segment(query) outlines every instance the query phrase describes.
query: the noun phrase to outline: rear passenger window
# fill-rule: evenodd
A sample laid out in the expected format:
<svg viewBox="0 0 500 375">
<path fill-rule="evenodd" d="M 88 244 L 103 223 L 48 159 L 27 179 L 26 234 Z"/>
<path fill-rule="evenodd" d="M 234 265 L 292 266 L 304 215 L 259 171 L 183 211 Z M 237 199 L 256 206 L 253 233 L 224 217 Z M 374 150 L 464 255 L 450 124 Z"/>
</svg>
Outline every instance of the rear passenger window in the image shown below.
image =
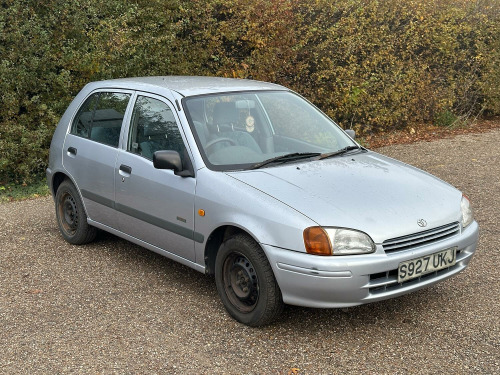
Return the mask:
<svg viewBox="0 0 500 375">
<path fill-rule="evenodd" d="M 71 130 L 71 134 L 77 135 L 85 138 L 89 137 L 92 120 L 92 116 L 99 96 L 99 92 L 90 96 L 84 103 L 80 108 L 73 122 Z"/>
<path fill-rule="evenodd" d="M 121 127 L 130 96 L 130 94 L 118 93 L 103 93 L 100 94 L 96 109 L 93 116 L 90 139 L 112 146 L 117 147 L 118 145 Z"/>
<path fill-rule="evenodd" d="M 78 112 L 73 123 L 71 133 L 77 135 L 105 144 L 116 147 L 118 146 L 121 128 L 125 112 L 131 95 L 123 93 L 100 92 L 92 95 L 86 100 Z"/>
</svg>

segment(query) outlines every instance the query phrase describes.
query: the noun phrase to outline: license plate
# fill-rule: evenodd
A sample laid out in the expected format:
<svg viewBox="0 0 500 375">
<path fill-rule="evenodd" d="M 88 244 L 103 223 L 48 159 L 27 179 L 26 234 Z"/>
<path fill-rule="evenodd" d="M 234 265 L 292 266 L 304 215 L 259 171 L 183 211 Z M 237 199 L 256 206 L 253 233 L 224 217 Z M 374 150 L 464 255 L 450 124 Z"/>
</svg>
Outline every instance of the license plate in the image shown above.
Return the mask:
<svg viewBox="0 0 500 375">
<path fill-rule="evenodd" d="M 453 266 L 456 262 L 456 247 L 425 256 L 400 263 L 398 269 L 398 283 L 400 283 L 416 278 L 429 273 Z"/>
</svg>

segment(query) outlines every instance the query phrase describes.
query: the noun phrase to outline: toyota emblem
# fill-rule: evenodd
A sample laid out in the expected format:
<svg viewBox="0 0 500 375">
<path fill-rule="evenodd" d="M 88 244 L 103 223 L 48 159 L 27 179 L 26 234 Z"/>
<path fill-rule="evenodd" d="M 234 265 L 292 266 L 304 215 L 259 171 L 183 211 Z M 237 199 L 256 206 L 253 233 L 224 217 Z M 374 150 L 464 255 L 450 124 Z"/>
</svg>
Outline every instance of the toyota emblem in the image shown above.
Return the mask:
<svg viewBox="0 0 500 375">
<path fill-rule="evenodd" d="M 427 222 L 423 219 L 419 219 L 417 222 L 418 226 L 422 227 L 426 227 L 427 226 Z"/>
</svg>

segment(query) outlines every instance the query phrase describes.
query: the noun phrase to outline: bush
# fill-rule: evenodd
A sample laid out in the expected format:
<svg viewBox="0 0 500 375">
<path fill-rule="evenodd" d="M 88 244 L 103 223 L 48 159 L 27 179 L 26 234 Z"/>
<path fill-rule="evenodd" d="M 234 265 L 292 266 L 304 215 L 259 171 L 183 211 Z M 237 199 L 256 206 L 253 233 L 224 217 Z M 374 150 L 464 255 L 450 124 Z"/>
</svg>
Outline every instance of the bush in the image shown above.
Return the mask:
<svg viewBox="0 0 500 375">
<path fill-rule="evenodd" d="M 274 81 L 290 86 L 302 93 L 345 127 L 353 127 L 359 132 L 385 131 L 426 122 L 432 122 L 437 114 L 450 108 L 459 116 L 475 115 L 485 110 L 498 114 L 499 76 L 499 2 L 414 1 L 404 2 L 397 0 L 373 1 L 343 0 L 333 2 L 326 0 L 296 2 L 284 0 L 271 3 L 263 0 L 235 1 L 218 12 L 227 18 L 217 25 L 224 46 L 237 46 L 219 51 L 226 61 L 219 68 L 218 73 Z"/>
<path fill-rule="evenodd" d="M 192 75 L 213 75 L 259 79 L 283 84 L 300 92 L 346 128 L 353 128 L 360 134 L 384 131 L 436 121 L 447 121 L 442 115 L 449 112 L 462 121 L 481 113 L 500 114 L 500 4 L 496 1 L 440 0 L 402 1 L 322 0 L 202 0 L 73 1 L 63 0 L 5 0 L 0 7 L 0 182 L 29 182 L 44 172 L 51 137 L 58 120 L 75 94 L 89 81 L 129 76 L 183 74 Z"/>
</svg>

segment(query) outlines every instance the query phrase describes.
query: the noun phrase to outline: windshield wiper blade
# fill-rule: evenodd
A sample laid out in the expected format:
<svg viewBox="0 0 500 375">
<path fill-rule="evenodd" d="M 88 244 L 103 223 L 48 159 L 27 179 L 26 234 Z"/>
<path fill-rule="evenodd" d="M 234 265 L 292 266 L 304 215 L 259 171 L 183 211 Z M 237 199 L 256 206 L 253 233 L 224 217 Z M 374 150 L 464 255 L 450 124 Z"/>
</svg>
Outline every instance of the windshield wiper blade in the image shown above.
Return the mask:
<svg viewBox="0 0 500 375">
<path fill-rule="evenodd" d="M 361 147 L 352 145 L 353 146 L 348 146 L 341 149 L 333 152 L 327 153 L 321 155 L 318 160 L 319 160 L 335 156 L 341 155 L 349 151 L 354 150 L 362 149 Z"/>
<path fill-rule="evenodd" d="M 305 152 L 301 153 L 297 152 L 296 153 L 292 153 L 279 156 L 269 159 L 263 161 L 255 164 L 249 169 L 257 169 L 269 164 L 274 163 L 285 163 L 291 161 L 302 159 L 319 156 L 322 153 L 314 152 Z"/>
</svg>

